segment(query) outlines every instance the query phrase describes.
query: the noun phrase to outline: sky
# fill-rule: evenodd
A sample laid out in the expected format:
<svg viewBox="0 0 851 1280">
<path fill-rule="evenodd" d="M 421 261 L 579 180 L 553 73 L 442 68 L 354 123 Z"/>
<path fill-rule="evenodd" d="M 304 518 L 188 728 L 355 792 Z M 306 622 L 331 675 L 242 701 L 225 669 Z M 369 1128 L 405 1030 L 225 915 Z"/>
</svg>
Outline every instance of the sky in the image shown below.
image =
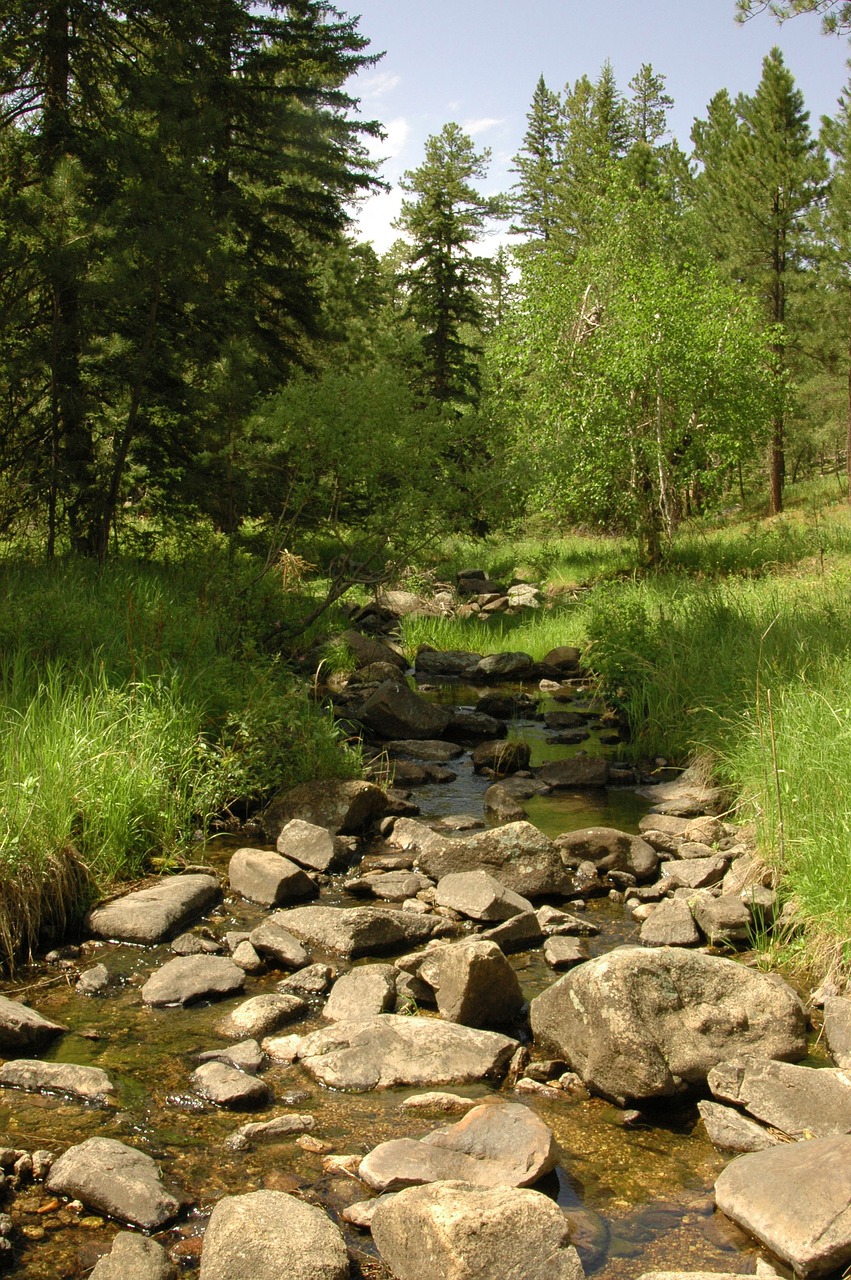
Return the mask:
<svg viewBox="0 0 851 1280">
<path fill-rule="evenodd" d="M 426 139 L 454 120 L 474 139 L 477 150 L 490 147 L 492 156 L 487 179 L 478 185 L 485 194 L 510 190 L 512 158 L 521 147 L 534 88 L 541 73 L 551 89 L 560 91 L 584 74 L 595 80 L 604 61 L 610 60 L 622 91 L 644 62 L 663 75 L 675 105 L 669 115 L 670 130 L 687 152 L 693 119 L 705 116 L 707 103 L 718 90 L 752 93 L 760 80 L 762 59 L 774 44 L 780 47 L 817 129 L 822 114 L 832 114 L 849 77 L 849 40 L 821 34 L 819 17 L 806 14 L 780 25 L 765 12 L 740 25 L 734 21 L 735 0 L 348 0 L 337 0 L 338 7 L 359 21 L 359 31 L 370 40 L 369 52 L 385 54 L 378 64 L 354 77 L 346 88 L 359 99 L 362 116 L 382 122 L 387 138 L 369 149 L 384 162 L 380 173 L 393 190 L 369 198 L 358 211 L 355 233 L 383 253 L 399 234 L 392 226 L 403 200 L 398 178 L 422 162 Z M 490 254 L 505 236 L 502 232 L 485 247 Z"/>
</svg>

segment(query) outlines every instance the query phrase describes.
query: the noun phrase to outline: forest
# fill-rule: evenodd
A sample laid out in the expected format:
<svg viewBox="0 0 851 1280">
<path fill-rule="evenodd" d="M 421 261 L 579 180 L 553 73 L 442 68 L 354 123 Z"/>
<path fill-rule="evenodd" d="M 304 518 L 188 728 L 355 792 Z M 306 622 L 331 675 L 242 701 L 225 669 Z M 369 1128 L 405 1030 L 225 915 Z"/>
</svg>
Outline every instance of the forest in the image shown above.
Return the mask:
<svg viewBox="0 0 851 1280">
<path fill-rule="evenodd" d="M 583 593 L 552 592 L 547 636 L 587 646 L 602 687 L 630 719 L 635 753 L 686 759 L 704 749 L 751 804 L 767 853 L 790 853 L 832 841 L 834 866 L 795 881 L 835 958 L 838 922 L 851 904 L 851 881 L 838 855 L 850 827 L 847 805 L 814 793 L 815 813 L 836 810 L 830 841 L 797 795 L 806 788 L 775 757 L 765 787 L 763 688 L 810 705 L 816 687 L 824 718 L 784 731 L 821 779 L 827 739 L 840 792 L 851 685 L 841 619 L 851 563 L 847 471 L 851 418 L 851 87 L 831 117 L 815 125 L 778 48 L 768 50 L 755 92 L 733 96 L 722 85 L 692 127 L 690 151 L 670 138 L 665 74 L 646 63 L 622 86 L 608 63 L 559 88 L 538 80 L 514 160 L 515 185 L 498 197 L 481 194 L 490 156 L 453 121 L 428 140 L 420 166 L 406 173 L 398 240 L 383 257 L 351 234 L 355 204 L 383 181 L 366 145 L 383 127 L 359 114 L 351 78 L 379 58 L 355 18 L 316 0 L 279 4 L 7 0 L 0 26 L 0 670 L 0 947 L 8 960 L 63 929 L 99 889 L 168 861 L 216 817 L 247 814 L 285 780 L 359 772 L 360 760 L 308 693 L 318 667 L 339 662 L 340 605 L 388 584 L 432 582 L 474 561 L 511 573 L 519 561 Z M 849 6 L 787 0 L 775 13 L 817 10 L 842 33 Z M 486 256 L 487 233 L 507 226 L 514 246 Z M 547 647 L 508 629 L 493 647 Z M 794 788 L 801 835 L 792 827 L 785 785 Z"/>
</svg>

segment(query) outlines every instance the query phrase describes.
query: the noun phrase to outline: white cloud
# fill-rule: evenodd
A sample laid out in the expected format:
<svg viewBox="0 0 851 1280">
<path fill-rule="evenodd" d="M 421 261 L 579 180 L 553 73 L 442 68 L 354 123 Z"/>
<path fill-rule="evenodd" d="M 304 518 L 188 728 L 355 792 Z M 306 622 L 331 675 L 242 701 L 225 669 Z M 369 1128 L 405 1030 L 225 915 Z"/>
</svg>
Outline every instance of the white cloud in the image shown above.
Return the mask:
<svg viewBox="0 0 851 1280">
<path fill-rule="evenodd" d="M 373 159 L 384 160 L 395 160 L 404 149 L 410 135 L 410 125 L 406 117 L 398 117 L 384 123 L 385 137 L 381 139 L 368 139 L 367 143 L 369 154 Z"/>
<path fill-rule="evenodd" d="M 383 254 L 400 235 L 391 225 L 397 219 L 401 210 L 403 194 L 397 187 L 387 192 L 380 192 L 368 198 L 354 213 L 355 221 L 354 233 L 357 239 L 372 243 L 377 253 Z"/>
<path fill-rule="evenodd" d="M 403 81 L 400 75 L 387 72 L 378 72 L 362 80 L 358 79 L 354 86 L 361 100 L 371 102 L 381 98 L 394 89 Z"/>
<path fill-rule="evenodd" d="M 485 132 L 503 123 L 503 119 L 485 117 L 466 121 L 462 126 L 464 132 L 473 137 Z"/>
</svg>

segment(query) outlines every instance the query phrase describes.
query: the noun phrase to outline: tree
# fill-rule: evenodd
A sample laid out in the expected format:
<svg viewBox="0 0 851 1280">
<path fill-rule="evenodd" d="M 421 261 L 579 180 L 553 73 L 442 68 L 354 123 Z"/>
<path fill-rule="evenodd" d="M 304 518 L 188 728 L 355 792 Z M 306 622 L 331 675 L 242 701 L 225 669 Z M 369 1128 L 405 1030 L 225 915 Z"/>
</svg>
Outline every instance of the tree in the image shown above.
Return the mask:
<svg viewBox="0 0 851 1280">
<path fill-rule="evenodd" d="M 558 95 L 549 89 L 542 75 L 537 82 L 527 120 L 528 124 L 521 149 L 514 158 L 513 171 L 520 176 L 512 189 L 514 193 L 511 202 L 512 212 L 517 221 L 510 227 L 511 233 L 524 235 L 534 248 L 535 242 L 547 243 L 552 236 L 556 217 L 554 205 L 561 161 L 563 129 L 562 105 Z"/>
<path fill-rule="evenodd" d="M 822 141 L 832 160 L 828 197 L 821 216 L 819 231 L 819 256 L 824 285 L 819 313 L 826 320 L 827 340 L 822 347 L 822 363 L 831 373 L 844 368 L 845 398 L 845 450 L 848 499 L 851 503 L 851 275 L 851 137 L 851 83 L 840 97 L 836 118 L 823 118 Z"/>
<path fill-rule="evenodd" d="M 657 178 L 661 160 L 660 142 L 667 132 L 667 113 L 674 100 L 664 91 L 665 77 L 655 72 L 650 64 L 643 64 L 638 72 L 629 82 L 631 96 L 627 101 L 627 112 L 631 144 L 628 160 L 633 179 L 639 187 L 651 187 Z"/>
<path fill-rule="evenodd" d="M 737 21 L 744 22 L 759 13 L 767 11 L 781 21 L 806 13 L 817 13 L 822 15 L 823 30 L 829 34 L 836 34 L 851 30 L 851 3 L 847 0 L 736 0 L 737 8 Z"/>
<path fill-rule="evenodd" d="M 478 388 L 479 332 L 484 313 L 481 285 L 488 275 L 485 261 L 473 255 L 471 247 L 482 240 L 489 220 L 505 213 L 502 199 L 482 195 L 471 182 L 485 177 L 491 153 L 487 149 L 477 154 L 472 141 L 456 123 L 447 123 L 439 134 L 428 137 L 423 165 L 405 173 L 400 186 L 413 198 L 404 200 L 397 225 L 410 239 L 408 262 L 402 277 L 408 293 L 408 312 L 420 329 L 424 377 L 435 400 L 460 407 L 475 400 Z"/>
</svg>

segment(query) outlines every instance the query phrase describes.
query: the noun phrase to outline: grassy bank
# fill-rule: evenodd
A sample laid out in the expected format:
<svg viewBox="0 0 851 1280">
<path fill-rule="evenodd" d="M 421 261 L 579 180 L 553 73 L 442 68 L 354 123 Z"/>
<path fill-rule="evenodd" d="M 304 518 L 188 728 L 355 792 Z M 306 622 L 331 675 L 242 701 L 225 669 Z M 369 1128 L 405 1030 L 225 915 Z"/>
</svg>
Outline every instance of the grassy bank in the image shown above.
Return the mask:
<svg viewBox="0 0 851 1280">
<path fill-rule="evenodd" d="M 283 612 L 278 583 L 257 577 L 255 566 L 218 562 L 211 556 L 205 563 L 164 566 L 116 563 L 99 574 L 91 565 L 74 562 L 47 567 L 8 561 L 0 566 L 0 956 L 6 963 L 73 923 L 96 894 L 155 865 L 167 865 L 189 849 L 194 833 L 232 807 L 242 814 L 278 788 L 311 778 L 357 774 L 360 761 L 342 749 L 330 718 L 314 707 L 301 683 L 263 649 L 263 640 Z"/>
</svg>

